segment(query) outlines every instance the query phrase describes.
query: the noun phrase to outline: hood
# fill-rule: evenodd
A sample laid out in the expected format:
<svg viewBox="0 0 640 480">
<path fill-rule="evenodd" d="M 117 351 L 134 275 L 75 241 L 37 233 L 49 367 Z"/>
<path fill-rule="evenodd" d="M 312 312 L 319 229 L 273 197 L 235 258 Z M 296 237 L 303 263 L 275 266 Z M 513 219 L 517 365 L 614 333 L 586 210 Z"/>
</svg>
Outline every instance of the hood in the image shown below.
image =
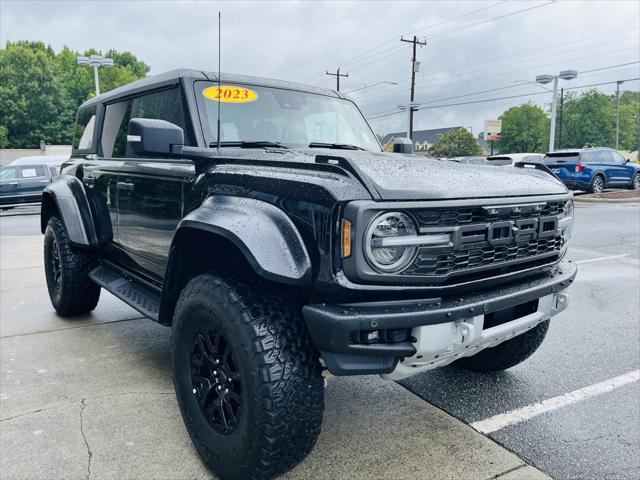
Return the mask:
<svg viewBox="0 0 640 480">
<path fill-rule="evenodd" d="M 463 164 L 414 155 L 404 155 L 380 152 L 332 150 L 314 150 L 313 153 L 338 156 L 344 158 L 361 174 L 369 189 L 374 189 L 383 200 L 419 200 L 481 198 L 561 194 L 567 192 L 566 187 L 556 178 L 546 173 L 532 169 L 514 168 Z"/>
</svg>

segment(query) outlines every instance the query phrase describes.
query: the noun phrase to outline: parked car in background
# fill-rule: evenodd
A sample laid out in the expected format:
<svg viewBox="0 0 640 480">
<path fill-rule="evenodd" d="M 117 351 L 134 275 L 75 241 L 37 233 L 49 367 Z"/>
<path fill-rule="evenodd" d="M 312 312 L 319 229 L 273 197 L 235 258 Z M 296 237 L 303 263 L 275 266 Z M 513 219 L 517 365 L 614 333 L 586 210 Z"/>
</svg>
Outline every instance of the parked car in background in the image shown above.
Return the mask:
<svg viewBox="0 0 640 480">
<path fill-rule="evenodd" d="M 487 164 L 491 165 L 502 166 L 513 166 L 515 162 L 525 161 L 526 162 L 540 162 L 544 158 L 544 154 L 534 153 L 509 153 L 505 154 L 493 155 L 486 158 Z"/>
<path fill-rule="evenodd" d="M 69 159 L 69 155 L 52 156 L 40 155 L 38 156 L 27 156 L 19 158 L 10 163 L 11 166 L 18 165 L 39 165 L 41 164 L 49 166 L 52 171 L 55 171 L 56 178 L 59 174 L 60 168 L 63 162 Z"/>
<path fill-rule="evenodd" d="M 58 177 L 58 168 L 54 166 L 45 164 L 28 164 L 26 165 L 13 165 L 0 167 L 0 204 L 6 209 L 10 205 L 29 203 L 36 203 L 41 201 L 42 192 L 45 187 Z"/>
<path fill-rule="evenodd" d="M 585 190 L 591 193 L 600 193 L 606 188 L 627 188 L 640 190 L 640 165 L 631 162 L 614 149 L 608 148 L 590 148 L 584 149 L 563 150 L 547 153 L 542 162 L 569 188 L 575 190 Z"/>
</svg>

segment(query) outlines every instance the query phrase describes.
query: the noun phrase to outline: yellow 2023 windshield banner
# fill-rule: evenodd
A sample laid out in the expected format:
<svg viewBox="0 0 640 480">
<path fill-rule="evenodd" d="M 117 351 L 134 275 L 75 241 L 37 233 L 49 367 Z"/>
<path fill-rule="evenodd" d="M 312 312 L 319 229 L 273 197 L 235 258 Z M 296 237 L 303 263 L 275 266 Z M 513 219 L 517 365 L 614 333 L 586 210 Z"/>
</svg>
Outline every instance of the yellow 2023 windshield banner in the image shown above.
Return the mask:
<svg viewBox="0 0 640 480">
<path fill-rule="evenodd" d="M 226 103 L 247 103 L 256 101 L 258 98 L 258 93 L 245 87 L 229 85 L 222 85 L 219 87 L 214 85 L 203 90 L 203 95 L 207 98 L 214 101 L 218 101 Z"/>
</svg>

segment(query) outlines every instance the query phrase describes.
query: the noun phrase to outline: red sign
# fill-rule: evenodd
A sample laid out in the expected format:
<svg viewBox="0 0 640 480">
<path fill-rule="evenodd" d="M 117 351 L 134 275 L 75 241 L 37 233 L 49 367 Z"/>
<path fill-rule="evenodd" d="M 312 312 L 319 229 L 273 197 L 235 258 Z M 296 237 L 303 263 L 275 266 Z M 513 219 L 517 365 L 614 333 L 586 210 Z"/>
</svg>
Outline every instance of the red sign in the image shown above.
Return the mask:
<svg viewBox="0 0 640 480">
<path fill-rule="evenodd" d="M 501 139 L 501 135 L 499 134 L 495 134 L 497 135 L 489 135 L 487 139 L 491 141 L 500 141 Z"/>
</svg>

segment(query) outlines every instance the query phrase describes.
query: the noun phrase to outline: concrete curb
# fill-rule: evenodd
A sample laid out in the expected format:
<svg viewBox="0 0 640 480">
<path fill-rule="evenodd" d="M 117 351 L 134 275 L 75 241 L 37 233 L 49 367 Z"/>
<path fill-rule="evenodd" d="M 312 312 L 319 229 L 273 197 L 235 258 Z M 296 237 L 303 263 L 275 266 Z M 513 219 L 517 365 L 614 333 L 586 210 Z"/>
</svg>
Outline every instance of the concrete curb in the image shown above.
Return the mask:
<svg viewBox="0 0 640 480">
<path fill-rule="evenodd" d="M 640 202 L 640 197 L 636 198 L 622 198 L 618 199 L 598 198 L 590 197 L 586 198 L 580 197 L 574 197 L 574 201 L 578 202 L 591 203 L 636 203 Z"/>
</svg>

